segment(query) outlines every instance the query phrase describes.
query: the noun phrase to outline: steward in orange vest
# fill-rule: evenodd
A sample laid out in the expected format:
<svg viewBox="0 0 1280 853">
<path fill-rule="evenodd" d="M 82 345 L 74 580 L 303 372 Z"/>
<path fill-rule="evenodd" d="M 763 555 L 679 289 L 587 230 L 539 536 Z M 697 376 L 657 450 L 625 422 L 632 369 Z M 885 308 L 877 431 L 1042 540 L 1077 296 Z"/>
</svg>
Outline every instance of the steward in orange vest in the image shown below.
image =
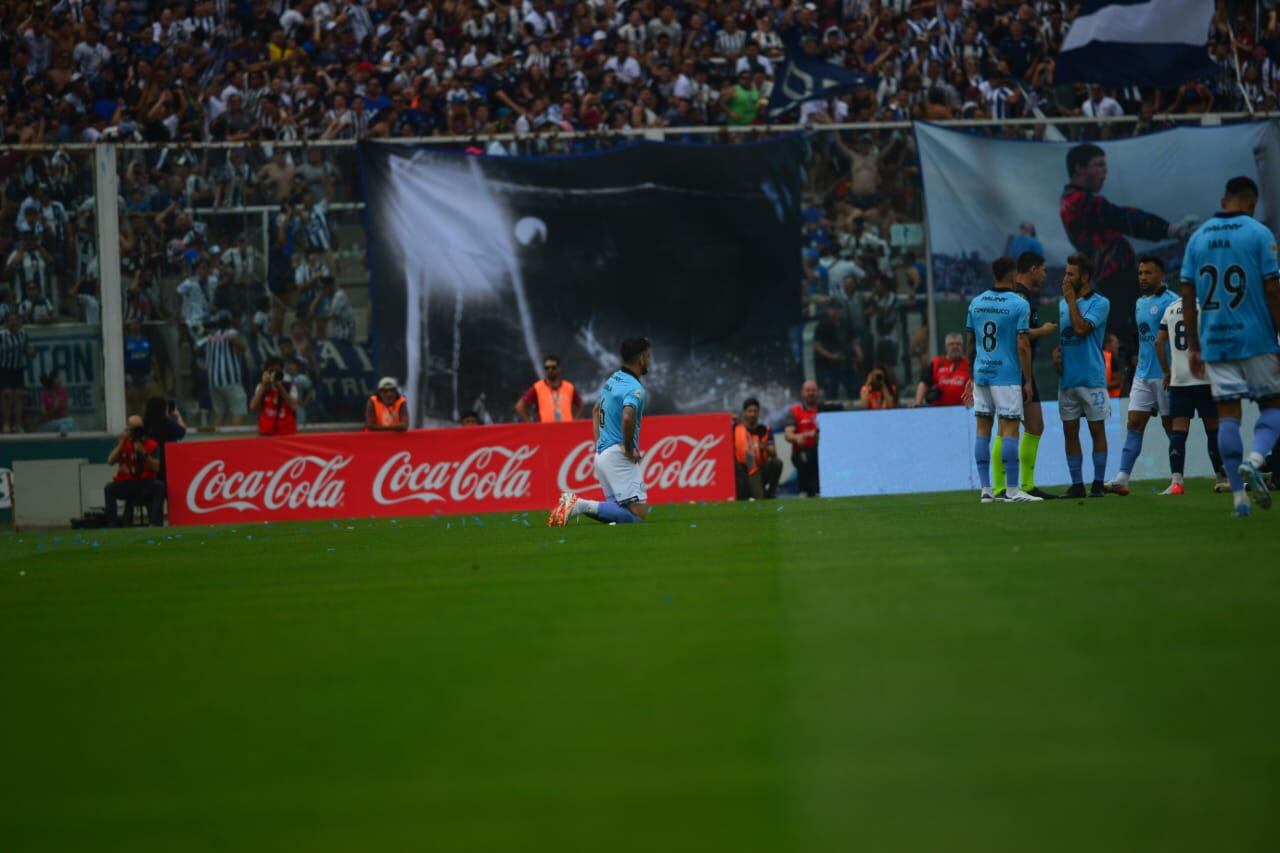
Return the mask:
<svg viewBox="0 0 1280 853">
<path fill-rule="evenodd" d="M 377 392 L 368 399 L 365 415 L 365 431 L 406 431 L 409 427 L 405 396 L 401 395 L 393 378 L 384 376 L 379 382 Z"/>
<path fill-rule="evenodd" d="M 769 427 L 759 421 L 760 403 L 754 398 L 744 401 L 741 418 L 734 425 L 733 432 L 735 463 L 735 480 L 738 500 L 774 498 L 782 471 L 782 463 L 777 457 L 773 436 Z"/>
<path fill-rule="evenodd" d="M 536 407 L 538 420 L 544 423 L 563 422 L 582 418 L 583 402 L 572 383 L 561 378 L 559 357 L 550 355 L 544 358 L 545 378 L 540 379 L 531 386 L 516 404 L 515 411 L 522 420 L 529 422 L 536 421 L 532 410 Z"/>
</svg>

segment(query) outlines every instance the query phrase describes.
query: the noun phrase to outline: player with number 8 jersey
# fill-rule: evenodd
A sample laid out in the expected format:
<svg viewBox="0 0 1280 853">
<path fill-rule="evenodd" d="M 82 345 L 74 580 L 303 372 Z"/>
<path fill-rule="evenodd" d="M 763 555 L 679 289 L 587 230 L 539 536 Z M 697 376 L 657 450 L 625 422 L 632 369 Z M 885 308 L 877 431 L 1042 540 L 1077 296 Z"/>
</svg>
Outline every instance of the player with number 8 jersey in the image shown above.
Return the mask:
<svg viewBox="0 0 1280 853">
<path fill-rule="evenodd" d="M 1000 258 L 992 263 L 995 287 L 982 293 L 969 304 L 966 324 L 972 363 L 974 412 L 977 420 L 974 456 L 982 488 L 981 501 L 1037 502 L 1041 500 L 1019 489 L 1018 436 L 1025 401 L 1032 397 L 1029 328 L 1030 304 L 1012 290 L 1017 266 L 1008 258 Z M 998 416 L 1007 481 L 1005 493 L 999 496 L 992 493 L 990 471 L 992 426 Z"/>
<path fill-rule="evenodd" d="M 1250 493 L 1261 508 L 1269 508 L 1272 500 L 1259 470 L 1280 434 L 1280 343 L 1276 340 L 1280 321 L 1280 268 L 1275 235 L 1253 217 L 1258 199 L 1258 185 L 1248 177 L 1236 177 L 1227 182 L 1221 210 L 1203 224 L 1188 241 L 1181 272 L 1182 301 L 1191 371 L 1197 375 L 1207 374 L 1219 412 L 1219 447 L 1232 489 L 1235 516 L 1246 517 L 1250 514 Z M 1255 428 L 1253 452 L 1246 459 L 1240 428 L 1242 398 L 1254 399 L 1261 411 Z"/>
</svg>

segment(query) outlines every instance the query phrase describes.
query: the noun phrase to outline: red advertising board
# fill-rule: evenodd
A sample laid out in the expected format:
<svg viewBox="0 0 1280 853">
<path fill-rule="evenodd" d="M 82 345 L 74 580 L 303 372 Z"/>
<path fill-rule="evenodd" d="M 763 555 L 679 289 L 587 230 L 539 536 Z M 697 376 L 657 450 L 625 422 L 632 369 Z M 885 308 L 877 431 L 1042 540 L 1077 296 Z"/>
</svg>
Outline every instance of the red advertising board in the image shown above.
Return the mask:
<svg viewBox="0 0 1280 853">
<path fill-rule="evenodd" d="M 589 421 L 558 424 L 526 424 L 411 431 L 406 433 L 337 433 L 220 441 L 189 441 L 166 446 L 169 519 L 172 524 L 205 524 L 299 519 L 520 511 L 551 508 L 563 490 L 594 498 L 602 497 L 594 475 L 594 449 Z M 644 476 L 651 503 L 728 500 L 735 494 L 730 415 L 723 414 L 646 417 L 641 438 Z"/>
</svg>

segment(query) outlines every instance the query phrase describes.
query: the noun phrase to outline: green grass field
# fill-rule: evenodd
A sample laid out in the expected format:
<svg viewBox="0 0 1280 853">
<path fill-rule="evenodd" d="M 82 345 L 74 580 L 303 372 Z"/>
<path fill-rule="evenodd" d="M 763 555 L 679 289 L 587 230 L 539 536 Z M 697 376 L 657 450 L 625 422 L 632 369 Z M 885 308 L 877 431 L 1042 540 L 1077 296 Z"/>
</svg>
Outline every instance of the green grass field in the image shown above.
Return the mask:
<svg viewBox="0 0 1280 853">
<path fill-rule="evenodd" d="M 1280 509 L 1241 523 L 1228 518 L 1229 500 L 1197 481 L 1186 498 L 1157 498 L 1141 483 L 1130 498 L 981 507 L 973 494 L 657 508 L 646 526 L 543 528 L 543 516 L 361 521 L 0 536 L 0 850 L 853 851 L 1275 850 L 1280 843 Z"/>
</svg>

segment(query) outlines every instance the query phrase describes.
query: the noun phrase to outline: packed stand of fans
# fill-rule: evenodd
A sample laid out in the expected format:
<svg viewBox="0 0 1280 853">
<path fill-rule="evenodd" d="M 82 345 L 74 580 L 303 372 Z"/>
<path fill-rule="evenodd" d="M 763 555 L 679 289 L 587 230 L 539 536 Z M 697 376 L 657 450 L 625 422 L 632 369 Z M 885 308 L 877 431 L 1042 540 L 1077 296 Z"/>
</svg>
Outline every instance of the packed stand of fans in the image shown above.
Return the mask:
<svg viewBox="0 0 1280 853">
<path fill-rule="evenodd" d="M 949 0 L 913 4 L 904 0 L 824 0 L 820 2 L 586 2 L 560 5 L 542 0 L 208 0 L 19 0 L 0 7 L 0 134 L 7 143 L 89 143 L 105 136 L 164 142 L 188 140 L 268 141 L 654 127 L 758 123 L 788 47 L 876 76 L 875 88 L 804 105 L 798 118 L 807 122 L 1019 116 L 1038 109 L 1051 116 L 1174 111 L 1193 112 L 1274 107 L 1280 75 L 1274 61 L 1280 28 L 1274 7 L 1255 20 L 1255 4 L 1223 4 L 1215 19 L 1211 50 L 1221 72 L 1215 78 L 1169 91 L 1099 91 L 1053 86 L 1054 59 L 1069 25 L 1070 6 L 1053 0 Z M 1243 87 L 1236 81 L 1232 47 L 1242 65 Z"/>
<path fill-rule="evenodd" d="M 361 250 L 340 240 L 328 204 L 349 199 L 355 184 L 350 149 L 287 147 L 279 143 L 435 135 L 475 137 L 508 130 L 548 138 L 559 132 L 765 124 L 764 107 L 789 49 L 875 76 L 874 87 L 807 103 L 778 119 L 820 125 L 841 121 L 1138 114 L 1144 119 L 1117 132 L 1151 131 L 1153 113 L 1274 108 L 1280 80 L 1280 20 L 1274 7 L 1223 3 L 1213 20 L 1214 78 L 1165 91 L 1053 85 L 1054 63 L 1072 8 L 1050 0 L 727 2 L 548 3 L 544 0 L 197 0 L 22 0 L 0 5 L 0 139 L 9 144 L 63 144 L 111 140 L 153 142 L 161 147 L 122 155 L 120 250 L 129 334 L 127 370 L 133 397 L 186 395 L 224 424 L 246 419 L 235 384 L 250 394 L 267 357 L 280 357 L 300 379 L 302 421 L 314 397 L 323 341 L 360 339 L 359 309 L 341 283 L 363 279 Z M 881 132 L 874 135 L 817 133 L 805 221 L 804 319 L 792 341 L 829 396 L 880 403 L 911 383 L 912 358 L 924 352 L 919 183 L 910 134 Z M 0 152 L 1 315 L 17 313 L 25 324 L 100 321 L 90 158 L 83 152 L 31 153 Z M 263 235 L 262 218 L 230 214 L 250 204 L 272 206 Z M 191 141 L 240 142 L 241 149 L 188 149 Z M 512 145 L 490 141 L 476 150 L 512 154 Z"/>
</svg>

